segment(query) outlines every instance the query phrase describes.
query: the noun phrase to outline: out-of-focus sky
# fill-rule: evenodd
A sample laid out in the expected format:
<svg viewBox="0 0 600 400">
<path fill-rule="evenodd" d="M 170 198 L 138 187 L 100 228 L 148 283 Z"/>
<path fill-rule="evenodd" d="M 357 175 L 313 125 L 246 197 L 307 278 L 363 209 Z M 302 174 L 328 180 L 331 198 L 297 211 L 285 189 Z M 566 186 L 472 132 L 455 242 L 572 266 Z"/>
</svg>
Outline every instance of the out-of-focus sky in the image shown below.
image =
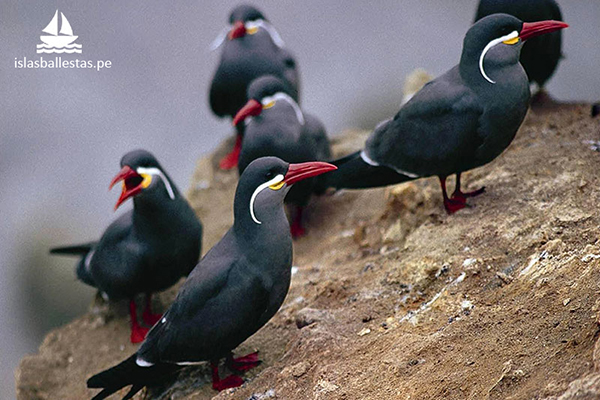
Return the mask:
<svg viewBox="0 0 600 400">
<path fill-rule="evenodd" d="M 209 45 L 226 24 L 229 12 L 237 1 L 105 1 L 101 2 L 4 0 L 0 4 L 0 320 L 0 398 L 14 398 L 13 371 L 23 354 L 35 351 L 46 330 L 84 312 L 94 292 L 73 278 L 74 260 L 47 256 L 48 247 L 96 239 L 115 216 L 112 209 L 118 195 L 107 191 L 110 180 L 119 169 L 120 156 L 135 147 L 153 151 L 181 189 L 186 189 L 197 158 L 209 152 L 231 133 L 230 122 L 211 115 L 206 96 L 220 54 L 208 51 Z M 472 22 L 477 0 L 454 1 L 390 0 L 376 1 L 270 0 L 254 2 L 270 19 L 298 60 L 302 82 L 302 106 L 321 118 L 331 134 L 350 127 L 372 128 L 378 121 L 392 116 L 399 107 L 405 75 L 421 66 L 437 77 L 458 62 L 464 34 Z M 566 56 L 547 88 L 555 98 L 567 101 L 600 101 L 600 2 L 594 0 L 560 1 L 563 17 L 572 26 L 564 32 L 563 48 Z M 65 13 L 82 48 L 82 54 L 60 55 L 64 61 L 78 59 L 112 61 L 111 69 L 15 69 L 15 60 L 40 58 L 35 49 L 44 28 L 57 10 Z M 42 54 L 45 60 L 55 59 L 55 54 Z"/>
</svg>

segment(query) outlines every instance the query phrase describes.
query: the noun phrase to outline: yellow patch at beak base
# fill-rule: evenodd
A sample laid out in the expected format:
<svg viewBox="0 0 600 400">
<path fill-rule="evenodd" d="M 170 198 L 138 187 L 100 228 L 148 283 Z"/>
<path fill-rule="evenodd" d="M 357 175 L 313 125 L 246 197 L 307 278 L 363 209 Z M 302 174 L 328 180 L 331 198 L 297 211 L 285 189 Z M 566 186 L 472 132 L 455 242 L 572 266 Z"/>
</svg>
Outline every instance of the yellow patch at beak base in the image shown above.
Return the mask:
<svg viewBox="0 0 600 400">
<path fill-rule="evenodd" d="M 263 109 L 268 109 L 274 106 L 275 104 L 275 100 L 273 100 L 268 103 L 264 105 L 263 104 Z"/>
<path fill-rule="evenodd" d="M 251 27 L 246 29 L 246 32 L 251 35 L 255 34 L 258 30 L 258 27 Z"/>
<path fill-rule="evenodd" d="M 513 45 L 519 42 L 519 37 L 514 37 L 516 38 L 510 39 L 503 41 L 504 44 Z"/>
<path fill-rule="evenodd" d="M 150 184 L 152 180 L 152 175 L 148 174 L 141 174 L 141 175 L 143 178 L 141 185 L 143 188 L 147 188 Z"/>
<path fill-rule="evenodd" d="M 279 182 L 269 186 L 270 189 L 274 190 L 278 190 L 282 188 L 285 183 L 283 180 Z"/>
</svg>

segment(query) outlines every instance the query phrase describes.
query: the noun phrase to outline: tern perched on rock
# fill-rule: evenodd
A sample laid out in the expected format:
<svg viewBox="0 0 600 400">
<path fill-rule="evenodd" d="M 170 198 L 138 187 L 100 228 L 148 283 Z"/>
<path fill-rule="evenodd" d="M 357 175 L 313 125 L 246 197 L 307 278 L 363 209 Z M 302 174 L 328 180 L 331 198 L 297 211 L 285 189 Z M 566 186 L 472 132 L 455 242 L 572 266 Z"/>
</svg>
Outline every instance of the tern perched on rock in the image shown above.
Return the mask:
<svg viewBox="0 0 600 400">
<path fill-rule="evenodd" d="M 244 371 L 259 364 L 257 353 L 233 359 L 232 351 L 271 319 L 283 303 L 290 285 L 292 260 L 292 241 L 288 222 L 283 209 L 283 200 L 293 183 L 336 169 L 333 165 L 322 162 L 289 164 L 275 157 L 262 157 L 250 163 L 241 176 L 237 188 L 234 201 L 234 224 L 219 242 L 206 254 L 181 287 L 175 301 L 151 330 L 137 352 L 119 364 L 90 378 L 87 383 L 89 388 L 104 388 L 94 399 L 102 399 L 126 386 L 133 385 L 124 399 L 128 399 L 145 386 L 152 385 L 174 373 L 183 366 L 210 360 L 212 367 L 213 389 L 220 390 L 241 385 L 244 381 L 237 374 L 220 379 L 218 369 L 218 361 L 225 357 L 227 366 L 234 371 Z"/>
<path fill-rule="evenodd" d="M 466 193 L 461 190 L 461 173 L 489 163 L 501 154 L 511 143 L 527 112 L 530 98 L 528 79 L 519 61 L 520 50 L 527 39 L 562 29 L 569 25 L 559 21 L 543 21 L 528 23 L 507 14 L 494 14 L 478 21 L 466 32 L 460 63 L 441 76 L 428 83 L 407 102 L 393 118 L 380 123 L 370 135 L 364 149 L 332 163 L 338 166 L 338 170 L 323 177 L 319 186 L 338 188 L 367 188 L 387 185 L 430 176 L 439 176 L 445 209 L 452 213 L 466 206 L 466 198 L 483 193 L 483 188 Z M 447 196 L 446 177 L 456 173 L 456 186 L 452 196 Z"/>
<path fill-rule="evenodd" d="M 145 323 L 151 326 L 161 317 L 151 312 L 151 293 L 168 289 L 181 278 L 188 275 L 197 263 L 201 252 L 202 225 L 190 206 L 153 155 L 143 149 L 128 152 L 121 160 L 121 170 L 111 182 L 110 187 L 122 181 L 122 193 L 116 204 L 115 209 L 128 199 L 133 198 L 134 207 L 114 221 L 106 230 L 99 241 L 80 245 L 52 249 L 50 253 L 82 256 L 76 270 L 77 277 L 87 284 L 97 288 L 111 299 L 130 299 L 131 343 L 142 342 L 149 329 L 140 325 L 137 319 L 135 297 L 139 294 L 146 294 L 146 305 L 142 316 Z"/>
</svg>

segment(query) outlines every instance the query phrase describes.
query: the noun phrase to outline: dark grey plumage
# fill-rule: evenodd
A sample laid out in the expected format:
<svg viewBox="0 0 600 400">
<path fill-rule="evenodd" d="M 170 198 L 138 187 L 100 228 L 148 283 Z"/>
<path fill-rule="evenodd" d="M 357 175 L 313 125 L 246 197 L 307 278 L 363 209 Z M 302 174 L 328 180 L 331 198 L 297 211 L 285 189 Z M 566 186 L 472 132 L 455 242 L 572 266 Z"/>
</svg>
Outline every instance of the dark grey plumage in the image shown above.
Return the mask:
<svg viewBox="0 0 600 400">
<path fill-rule="evenodd" d="M 223 380 L 219 380 L 215 362 L 226 356 L 229 364 L 237 362 L 230 355 L 232 350 L 263 326 L 279 309 L 288 291 L 291 276 L 292 244 L 289 226 L 283 208 L 283 201 L 290 185 L 298 180 L 335 168 L 325 163 L 289 164 L 277 158 L 265 157 L 254 161 L 246 168 L 239 181 L 234 202 L 234 225 L 225 235 L 203 258 L 182 286 L 175 301 L 151 331 L 137 353 L 120 364 L 89 379 L 88 387 L 105 388 L 95 399 L 101 399 L 128 385 L 132 385 L 132 395 L 146 385 L 152 385 L 178 369 L 178 365 L 203 361 L 213 361 L 213 387 L 218 390 L 239 385 L 244 381 L 234 375 Z M 257 359 L 249 363 L 257 364 Z"/>
<path fill-rule="evenodd" d="M 495 14 L 479 21 L 470 28 L 465 37 L 460 63 L 446 73 L 427 84 L 405 104 L 393 118 L 379 124 L 368 139 L 364 151 L 333 163 L 340 169 L 323 177 L 323 187 L 347 188 L 373 187 L 373 179 L 382 185 L 433 175 L 440 177 L 445 207 L 450 213 L 466 206 L 466 197 L 479 194 L 482 190 L 471 193 L 463 193 L 460 189 L 460 173 L 481 166 L 495 159 L 511 143 L 527 112 L 530 94 L 527 76 L 519 62 L 519 54 L 523 40 L 548 31 L 564 28 L 566 24 L 561 25 L 555 22 L 531 24 L 524 26 L 521 20 L 506 14 Z M 445 178 L 452 174 L 457 174 L 457 186 L 452 199 L 446 195 Z"/>
<path fill-rule="evenodd" d="M 292 97 L 292 89 L 283 81 L 273 76 L 268 75 L 255 79 L 248 88 L 249 108 L 243 107 L 233 120 L 239 124 L 246 124 L 244 137 L 238 165 L 240 175 L 252 161 L 258 158 L 266 156 L 275 156 L 292 163 L 330 160 L 331 152 L 324 125 L 315 116 L 303 112 Z M 305 207 L 314 191 L 315 177 L 298 183 L 291 189 L 285 200 L 288 204 L 300 207 Z M 300 209 L 296 209 L 296 218 L 292 223 L 292 235 L 303 233 Z M 252 114 L 244 114 L 245 109 Z"/>
<path fill-rule="evenodd" d="M 520 61 L 528 76 L 530 81 L 537 83 L 539 87 L 543 87 L 555 71 L 562 56 L 562 31 L 557 31 L 539 37 L 533 38 L 525 43 L 521 52 Z M 480 0 L 475 17 L 475 22 L 484 17 L 496 13 L 504 13 L 512 15 L 525 22 L 532 22 L 546 20 L 552 20 L 563 21 L 559 5 L 553 0 Z"/>
<path fill-rule="evenodd" d="M 197 263 L 201 251 L 202 225 L 192 209 L 152 154 L 142 149 L 127 153 L 121 160 L 123 183 L 123 192 L 117 206 L 129 197 L 133 197 L 134 207 L 115 220 L 105 231 L 99 241 L 81 245 L 52 249 L 51 254 L 76 254 L 82 257 L 77 267 L 77 276 L 84 282 L 97 288 L 111 299 L 133 299 L 138 294 L 148 294 L 166 289 L 174 284 L 183 276 L 187 276 Z M 133 314 L 132 323 L 137 324 Z"/>
<path fill-rule="evenodd" d="M 266 74 L 274 75 L 288 83 L 292 91 L 292 96 L 297 102 L 299 97 L 299 75 L 295 59 L 289 51 L 279 43 L 275 41 L 267 29 L 260 27 L 253 33 L 246 33 L 240 37 L 224 40 L 220 61 L 213 78 L 210 90 L 210 103 L 212 111 L 218 116 L 222 117 L 229 116 L 233 117 L 237 112 L 247 101 L 246 93 L 248 86 L 252 80 Z M 237 21 L 246 24 L 258 21 L 263 21 L 270 26 L 269 21 L 259 10 L 250 5 L 243 4 L 233 8 L 228 21 L 233 26 Z"/>
<path fill-rule="evenodd" d="M 299 75 L 295 59 L 289 51 L 283 46 L 283 42 L 274 28 L 259 10 L 250 5 L 242 4 L 232 10 L 229 20 L 232 29 L 222 38 L 223 48 L 220 61 L 211 84 L 209 99 L 212 111 L 219 117 L 234 116 L 247 100 L 246 94 L 247 88 L 251 81 L 265 74 L 273 75 L 285 81 L 289 86 L 294 100 L 299 101 Z M 244 124 L 237 126 L 237 137 L 233 150 L 222 159 L 219 164 L 221 169 L 228 170 L 237 166 L 240 151 Z"/>
</svg>

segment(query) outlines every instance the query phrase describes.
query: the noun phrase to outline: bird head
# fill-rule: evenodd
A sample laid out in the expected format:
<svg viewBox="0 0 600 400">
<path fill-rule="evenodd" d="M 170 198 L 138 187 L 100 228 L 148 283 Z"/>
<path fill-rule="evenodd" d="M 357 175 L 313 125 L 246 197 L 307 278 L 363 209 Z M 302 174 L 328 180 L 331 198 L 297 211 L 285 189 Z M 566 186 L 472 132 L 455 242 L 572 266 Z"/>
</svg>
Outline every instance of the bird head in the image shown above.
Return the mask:
<svg viewBox="0 0 600 400">
<path fill-rule="evenodd" d="M 231 13 L 229 19 L 229 25 L 215 40 L 211 46 L 212 51 L 217 48 L 227 39 L 231 41 L 255 35 L 262 29 L 270 35 L 271 39 L 276 46 L 282 48 L 284 44 L 278 33 L 263 14 L 257 9 L 250 5 L 243 4 L 234 8 Z"/>
<path fill-rule="evenodd" d="M 293 98 L 294 92 L 290 85 L 275 76 L 269 75 L 265 75 L 253 80 L 248 87 L 247 93 L 248 101 L 237 113 L 233 119 L 233 125 L 236 126 L 243 121 L 252 116 L 258 116 L 265 110 L 272 108 L 279 101 L 284 101 L 290 104 L 294 109 L 300 123 L 304 125 L 304 118 L 301 110 L 298 104 Z"/>
<path fill-rule="evenodd" d="M 477 60 L 479 71 L 483 78 L 492 84 L 495 83 L 486 73 L 483 65 L 486 54 L 491 50 L 499 46 L 504 46 L 504 48 L 514 48 L 513 52 L 507 53 L 513 63 L 517 63 L 522 45 L 525 40 L 541 35 L 559 30 L 569 26 L 564 22 L 551 20 L 535 22 L 524 22 L 513 16 L 506 14 L 492 14 L 481 19 L 474 24 L 469 30 L 465 36 L 461 61 Z"/>
<path fill-rule="evenodd" d="M 255 34 L 258 30 L 257 21 L 266 21 L 266 19 L 260 11 L 251 5 L 243 4 L 234 8 L 230 14 L 229 21 L 232 27 L 228 35 L 229 40 L 231 40 L 243 37 L 247 34 Z"/>
<path fill-rule="evenodd" d="M 143 193 L 150 193 L 162 188 L 171 199 L 175 199 L 175 189 L 154 156 L 150 153 L 144 150 L 134 150 L 124 155 L 120 164 L 122 168 L 110 183 L 109 190 L 118 182 L 122 181 L 122 192 L 115 206 L 115 210 L 125 201 L 129 198 L 137 196 Z"/>
<path fill-rule="evenodd" d="M 310 162 L 290 164 L 276 157 L 262 157 L 251 162 L 240 177 L 235 198 L 236 220 L 239 214 L 248 212 L 253 222 L 258 225 L 263 224 L 256 214 L 264 215 L 275 207 L 281 206 L 290 187 L 296 182 L 337 169 L 334 165 L 323 162 Z"/>
</svg>

